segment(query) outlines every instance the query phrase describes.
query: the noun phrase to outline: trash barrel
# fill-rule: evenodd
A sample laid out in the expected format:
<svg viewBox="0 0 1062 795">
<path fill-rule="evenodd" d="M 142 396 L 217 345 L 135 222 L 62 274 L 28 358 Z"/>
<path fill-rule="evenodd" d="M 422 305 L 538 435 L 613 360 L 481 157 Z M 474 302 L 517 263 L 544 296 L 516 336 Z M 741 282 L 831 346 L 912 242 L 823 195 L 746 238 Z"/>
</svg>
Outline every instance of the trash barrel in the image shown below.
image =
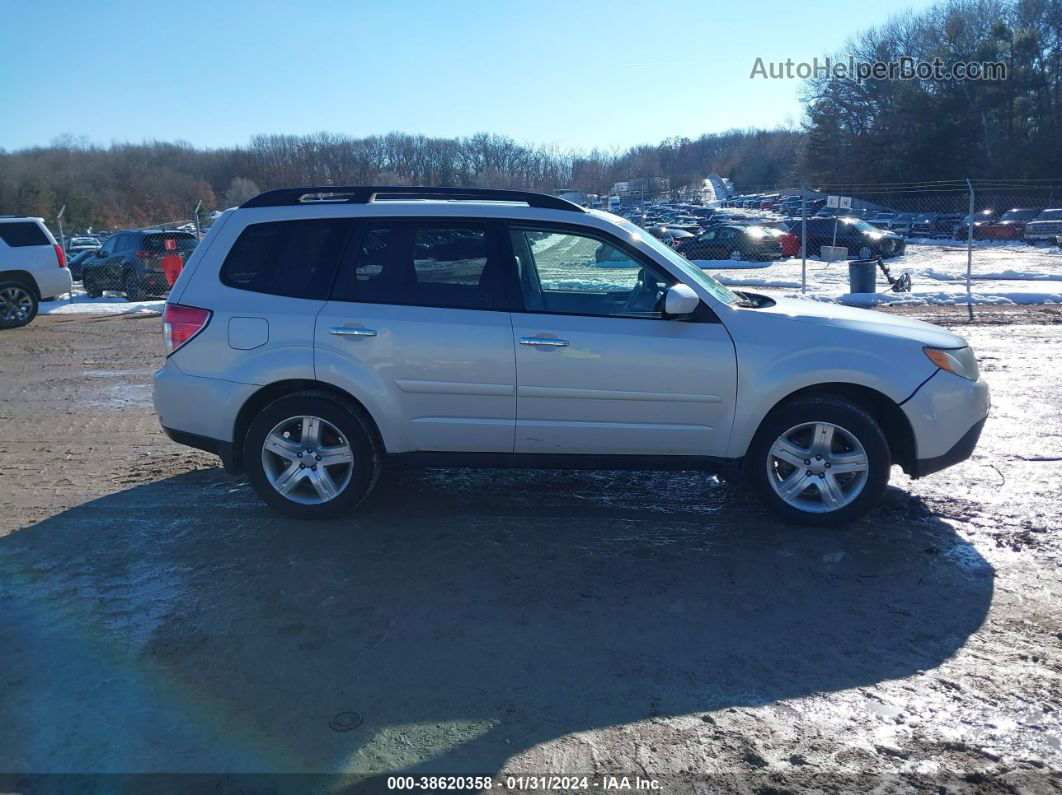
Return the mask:
<svg viewBox="0 0 1062 795">
<path fill-rule="evenodd" d="M 851 293 L 876 293 L 876 278 L 877 260 L 873 259 L 849 261 L 849 280 Z"/>
</svg>

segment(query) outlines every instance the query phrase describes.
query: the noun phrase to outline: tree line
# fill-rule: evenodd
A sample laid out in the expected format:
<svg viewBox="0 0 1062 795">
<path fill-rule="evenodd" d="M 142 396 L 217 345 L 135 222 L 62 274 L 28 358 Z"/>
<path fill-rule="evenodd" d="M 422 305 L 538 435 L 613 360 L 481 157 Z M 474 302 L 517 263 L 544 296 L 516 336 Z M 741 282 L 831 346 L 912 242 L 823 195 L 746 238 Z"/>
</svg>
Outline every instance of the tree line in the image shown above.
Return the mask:
<svg viewBox="0 0 1062 795">
<path fill-rule="evenodd" d="M 247 147 L 200 149 L 185 143 L 153 142 L 139 144 L 119 143 L 104 148 L 66 137 L 49 145 L 0 154 L 0 212 L 53 218 L 61 205 L 66 205 L 65 221 L 70 229 L 147 225 L 188 218 L 199 201 L 204 211 L 236 205 L 263 190 L 284 186 L 374 184 L 498 187 L 550 191 L 561 187 L 605 195 L 616 181 L 666 175 L 674 186 L 699 181 L 715 170 L 746 182 L 774 181 L 791 172 L 800 132 L 778 131 L 738 131 L 704 135 L 695 140 L 677 139 L 617 152 L 576 152 L 520 143 L 506 136 L 482 133 L 462 138 L 439 138 L 400 133 L 360 138 L 335 133 L 254 136 Z"/>
<path fill-rule="evenodd" d="M 391 184 L 464 185 L 541 190 L 567 188 L 604 195 L 616 181 L 665 176 L 673 187 L 695 184 L 712 172 L 731 178 L 739 189 L 757 186 L 826 183 L 890 183 L 967 177 L 1015 179 L 1062 176 L 1062 0 L 944 0 L 922 12 L 897 15 L 885 24 L 856 34 L 835 57 L 872 62 L 911 57 L 926 61 L 999 61 L 1008 65 L 1006 81 L 832 79 L 819 75 L 805 82 L 802 94 L 806 117 L 800 129 L 739 130 L 664 141 L 623 150 L 579 152 L 518 142 L 506 136 L 483 133 L 455 139 L 402 133 L 356 137 L 338 133 L 254 136 L 247 145 L 203 150 L 181 142 L 118 143 L 103 148 L 70 136 L 41 147 L 0 153 L 0 213 L 36 215 L 51 219 L 64 204 L 67 229 L 112 228 L 188 219 L 197 203 L 206 211 L 238 204 L 260 191 L 276 187 L 318 184 Z"/>
</svg>

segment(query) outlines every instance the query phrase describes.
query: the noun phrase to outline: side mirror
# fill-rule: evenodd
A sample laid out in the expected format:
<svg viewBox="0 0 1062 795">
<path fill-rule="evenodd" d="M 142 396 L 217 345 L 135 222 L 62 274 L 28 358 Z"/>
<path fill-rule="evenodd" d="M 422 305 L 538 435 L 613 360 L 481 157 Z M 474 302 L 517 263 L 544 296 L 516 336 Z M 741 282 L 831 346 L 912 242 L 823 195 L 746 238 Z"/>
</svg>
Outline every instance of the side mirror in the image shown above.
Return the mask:
<svg viewBox="0 0 1062 795">
<path fill-rule="evenodd" d="M 664 309 L 665 315 L 671 318 L 677 318 L 691 315 L 700 304 L 700 300 L 693 289 L 687 285 L 679 283 L 670 287 L 665 294 Z"/>
</svg>

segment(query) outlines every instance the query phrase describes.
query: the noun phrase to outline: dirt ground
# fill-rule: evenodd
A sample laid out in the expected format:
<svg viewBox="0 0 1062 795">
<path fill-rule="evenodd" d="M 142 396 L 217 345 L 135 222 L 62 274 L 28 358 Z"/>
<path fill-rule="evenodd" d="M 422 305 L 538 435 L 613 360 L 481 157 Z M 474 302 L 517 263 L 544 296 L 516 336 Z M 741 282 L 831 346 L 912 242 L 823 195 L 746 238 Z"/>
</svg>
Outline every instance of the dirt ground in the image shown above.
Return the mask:
<svg viewBox="0 0 1062 795">
<path fill-rule="evenodd" d="M 158 316 L 46 317 L 0 338 L 0 791 L 138 791 L 175 781 L 89 774 L 201 773 L 176 785 L 209 791 L 328 791 L 385 785 L 385 775 L 497 774 L 495 787 L 532 785 L 516 776 L 575 774 L 600 790 L 607 774 L 656 781 L 666 791 L 1030 791 L 1062 791 L 1062 334 L 1059 308 L 978 307 L 978 324 L 964 324 L 965 311 L 921 308 L 903 311 L 951 325 L 971 339 L 993 392 L 993 412 L 973 459 L 930 478 L 912 482 L 898 471 L 880 509 L 843 532 L 788 527 L 768 517 L 744 488 L 692 473 L 440 471 L 389 473 L 361 512 L 343 521 L 304 524 L 278 517 L 259 504 L 244 481 L 227 477 L 212 457 L 174 445 L 160 432 L 150 404 L 150 374 L 163 356 Z M 350 774 L 351 778 L 241 779 L 246 773 Z"/>
</svg>

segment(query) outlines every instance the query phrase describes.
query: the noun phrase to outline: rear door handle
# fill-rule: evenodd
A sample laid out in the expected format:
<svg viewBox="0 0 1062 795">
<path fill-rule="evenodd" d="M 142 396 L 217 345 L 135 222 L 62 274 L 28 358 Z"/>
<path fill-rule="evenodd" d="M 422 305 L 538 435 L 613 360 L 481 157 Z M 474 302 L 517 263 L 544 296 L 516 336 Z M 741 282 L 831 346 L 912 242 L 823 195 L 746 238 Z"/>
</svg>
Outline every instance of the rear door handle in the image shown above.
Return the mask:
<svg viewBox="0 0 1062 795">
<path fill-rule="evenodd" d="M 521 345 L 536 346 L 561 347 L 568 347 L 570 343 L 566 340 L 557 338 L 541 337 L 521 337 L 519 341 Z"/>
<path fill-rule="evenodd" d="M 373 337 L 377 336 L 377 330 L 366 328 L 333 327 L 328 330 L 329 334 L 340 336 L 359 337 Z"/>
</svg>

